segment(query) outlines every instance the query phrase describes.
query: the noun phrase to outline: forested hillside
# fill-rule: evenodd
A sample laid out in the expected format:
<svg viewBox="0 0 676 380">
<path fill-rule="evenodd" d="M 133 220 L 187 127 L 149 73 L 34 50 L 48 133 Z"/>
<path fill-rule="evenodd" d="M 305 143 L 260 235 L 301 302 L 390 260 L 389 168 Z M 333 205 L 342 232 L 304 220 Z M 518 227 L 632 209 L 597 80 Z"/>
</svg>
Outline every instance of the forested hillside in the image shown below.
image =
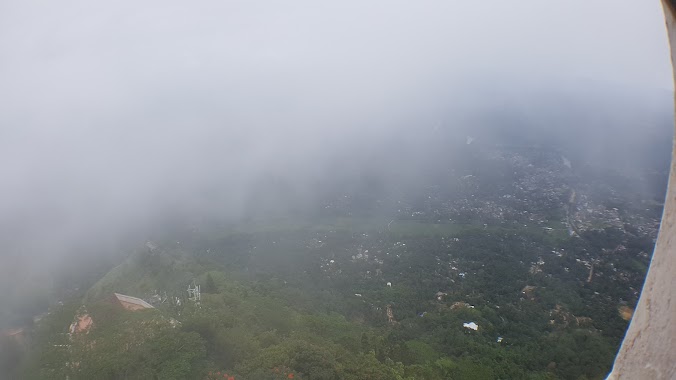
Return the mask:
<svg viewBox="0 0 676 380">
<path fill-rule="evenodd" d="M 479 144 L 468 140 L 453 152 L 436 154 L 454 165 L 427 160 L 428 172 L 403 171 L 406 187 L 393 179 L 394 173 L 375 171 L 360 179 L 335 178 L 332 190 L 318 193 L 307 210 L 280 203 L 275 212 L 235 220 L 174 218 L 127 243 L 122 259 L 100 278 L 92 280 L 92 270 L 82 270 L 88 261 L 71 263 L 69 280 L 58 284 L 60 302 L 54 303 L 27 332 L 27 354 L 13 366 L 19 378 L 122 379 L 282 379 L 602 379 L 608 372 L 638 298 L 659 224 L 662 171 L 629 172 L 588 165 L 557 150 L 533 146 Z M 129 311 L 113 299 L 116 293 L 140 299 Z M 284 189 L 284 183 L 273 180 L 261 185 Z M 449 156 L 468 155 L 472 160 L 452 161 Z M 259 195 L 262 202 L 275 203 L 265 192 Z M 200 286 L 200 298 L 187 291 Z"/>
</svg>

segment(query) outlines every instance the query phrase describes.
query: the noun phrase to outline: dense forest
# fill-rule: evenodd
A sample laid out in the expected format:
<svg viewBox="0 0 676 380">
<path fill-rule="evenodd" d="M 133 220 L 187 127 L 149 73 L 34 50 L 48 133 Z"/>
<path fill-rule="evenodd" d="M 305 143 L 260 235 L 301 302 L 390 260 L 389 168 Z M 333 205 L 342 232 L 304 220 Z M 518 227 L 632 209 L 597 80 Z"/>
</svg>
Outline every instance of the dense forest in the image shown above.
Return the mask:
<svg viewBox="0 0 676 380">
<path fill-rule="evenodd" d="M 188 378 L 222 372 L 241 379 L 268 379 L 277 377 L 276 369 L 299 378 L 320 379 L 415 379 L 603 378 L 627 325 L 619 312 L 623 298 L 631 308 L 636 295 L 604 276 L 586 284 L 588 269 L 574 259 L 595 244 L 618 245 L 614 231 L 598 232 L 588 244 L 520 230 L 468 228 L 447 235 L 419 234 L 426 226 L 421 224 L 415 234 L 338 229 L 235 233 L 228 236 L 185 238 L 151 254 L 141 249 L 97 283 L 85 296 L 86 310 L 76 301 L 58 307 L 38 324 L 34 352 L 28 363 L 26 378 L 163 378 Z M 114 307 L 105 299 L 114 292 L 161 299 L 154 310 L 127 311 Z M 91 331 L 70 336 L 66 332 L 75 315 L 89 314 L 94 322 Z M 631 256 L 634 252 L 624 252 L 597 266 L 597 271 L 634 265 Z M 202 287 L 201 302 L 185 300 L 184 289 L 193 280 Z M 546 251 L 554 244 L 567 253 L 561 256 Z M 629 241 L 634 250 L 649 249 L 636 241 Z M 470 321 L 478 325 L 477 331 L 462 327 Z M 392 309 L 394 320 L 389 322 L 385 310 Z M 639 274 L 627 282 L 641 284 Z M 541 270 L 532 270 L 532 263 L 541 262 Z M 64 362 L 79 363 L 75 366 L 63 366 Z"/>
</svg>

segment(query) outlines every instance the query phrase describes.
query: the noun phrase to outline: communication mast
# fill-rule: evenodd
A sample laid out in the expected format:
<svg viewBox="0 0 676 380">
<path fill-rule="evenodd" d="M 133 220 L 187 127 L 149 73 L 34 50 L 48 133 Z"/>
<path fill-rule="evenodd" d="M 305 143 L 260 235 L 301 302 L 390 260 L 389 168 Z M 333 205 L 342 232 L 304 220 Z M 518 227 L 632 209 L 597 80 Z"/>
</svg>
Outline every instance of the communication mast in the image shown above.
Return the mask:
<svg viewBox="0 0 676 380">
<path fill-rule="evenodd" d="M 189 285 L 187 291 L 189 296 L 188 299 L 193 301 L 199 304 L 201 298 L 200 285 L 196 285 L 194 281 L 193 282 L 193 283 Z"/>
<path fill-rule="evenodd" d="M 391 304 L 388 304 L 386 313 L 387 313 L 388 322 L 391 324 L 396 324 L 397 322 L 394 318 L 394 317 L 392 309 Z"/>
</svg>

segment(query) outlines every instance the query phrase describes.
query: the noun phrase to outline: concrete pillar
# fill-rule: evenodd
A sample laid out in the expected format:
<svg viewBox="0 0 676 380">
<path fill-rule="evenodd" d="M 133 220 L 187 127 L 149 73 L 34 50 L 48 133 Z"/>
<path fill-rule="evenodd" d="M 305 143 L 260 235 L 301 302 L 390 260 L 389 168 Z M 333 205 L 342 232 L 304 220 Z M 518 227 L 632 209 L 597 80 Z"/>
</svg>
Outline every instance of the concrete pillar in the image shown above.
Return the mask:
<svg viewBox="0 0 676 380">
<path fill-rule="evenodd" d="M 676 379 L 676 300 L 674 296 L 676 292 L 676 157 L 672 150 L 672 163 L 663 217 L 653 257 L 637 307 L 614 364 L 608 380 L 635 380 L 639 379 L 670 380 Z M 671 51 L 672 64 L 676 76 L 676 10 L 674 0 L 662 0 Z"/>
</svg>

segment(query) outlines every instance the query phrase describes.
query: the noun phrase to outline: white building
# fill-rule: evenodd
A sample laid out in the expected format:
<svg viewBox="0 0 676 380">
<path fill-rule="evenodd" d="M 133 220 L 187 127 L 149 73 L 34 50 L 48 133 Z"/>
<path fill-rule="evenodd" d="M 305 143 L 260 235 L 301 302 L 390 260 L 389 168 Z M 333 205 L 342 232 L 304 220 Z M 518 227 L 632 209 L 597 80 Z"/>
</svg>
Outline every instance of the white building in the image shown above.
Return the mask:
<svg viewBox="0 0 676 380">
<path fill-rule="evenodd" d="M 474 322 L 471 322 L 467 323 L 463 323 L 463 327 L 469 329 L 476 331 L 478 331 L 479 326 Z"/>
</svg>

